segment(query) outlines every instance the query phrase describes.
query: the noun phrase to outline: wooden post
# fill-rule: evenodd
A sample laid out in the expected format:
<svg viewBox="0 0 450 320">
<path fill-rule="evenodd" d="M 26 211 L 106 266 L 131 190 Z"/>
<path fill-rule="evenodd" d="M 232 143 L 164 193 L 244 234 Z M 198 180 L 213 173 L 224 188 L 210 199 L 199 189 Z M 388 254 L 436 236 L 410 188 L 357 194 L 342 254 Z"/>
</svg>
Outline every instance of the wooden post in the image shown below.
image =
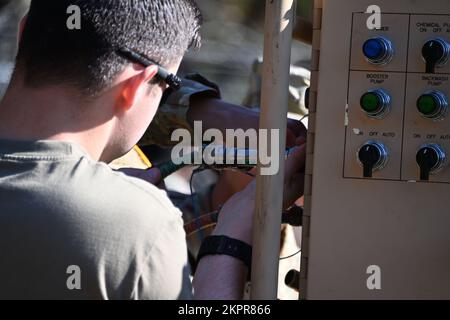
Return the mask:
<svg viewBox="0 0 450 320">
<path fill-rule="evenodd" d="M 281 216 L 283 200 L 284 168 L 286 141 L 286 133 L 288 106 L 288 95 L 291 49 L 294 13 L 295 9 L 294 0 L 266 0 L 266 12 L 264 58 L 262 88 L 260 129 L 279 130 L 280 135 L 279 144 L 279 171 L 277 175 L 265 176 L 261 175 L 261 163 L 258 169 L 256 200 L 256 209 L 254 221 L 251 300 L 277 300 Z M 270 155 L 270 133 L 268 147 Z"/>
</svg>

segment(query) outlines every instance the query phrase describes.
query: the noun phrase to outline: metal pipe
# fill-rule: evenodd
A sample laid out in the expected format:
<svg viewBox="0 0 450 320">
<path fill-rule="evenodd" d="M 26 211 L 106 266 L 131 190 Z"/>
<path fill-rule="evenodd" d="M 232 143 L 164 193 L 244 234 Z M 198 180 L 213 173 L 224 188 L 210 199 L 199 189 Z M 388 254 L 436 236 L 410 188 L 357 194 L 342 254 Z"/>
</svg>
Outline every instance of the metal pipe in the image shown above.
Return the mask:
<svg viewBox="0 0 450 320">
<path fill-rule="evenodd" d="M 261 105 L 260 129 L 279 130 L 279 150 L 285 150 L 288 106 L 288 95 L 291 49 L 294 13 L 295 9 L 294 0 L 266 0 L 266 11 L 265 34 L 264 56 Z M 283 209 L 283 195 L 284 175 L 284 168 L 285 156 L 280 151 L 279 158 L 279 172 L 275 175 L 261 175 L 262 164 L 258 165 L 256 200 L 253 234 L 252 285 L 251 294 L 251 300 L 277 300 L 280 239 L 281 213 Z M 270 143 L 266 143 L 268 151 L 272 152 Z M 259 147 L 262 152 L 266 151 L 261 143 Z"/>
</svg>

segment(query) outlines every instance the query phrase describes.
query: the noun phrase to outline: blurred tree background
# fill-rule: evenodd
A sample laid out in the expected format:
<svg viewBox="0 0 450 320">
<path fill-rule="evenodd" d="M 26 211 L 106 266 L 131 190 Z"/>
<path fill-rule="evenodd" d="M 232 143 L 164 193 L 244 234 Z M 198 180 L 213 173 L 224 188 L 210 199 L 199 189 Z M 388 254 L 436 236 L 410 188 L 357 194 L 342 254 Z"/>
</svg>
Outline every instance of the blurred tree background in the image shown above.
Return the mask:
<svg viewBox="0 0 450 320">
<path fill-rule="evenodd" d="M 1 98 L 9 80 L 17 47 L 17 42 L 18 22 L 22 16 L 26 13 L 29 5 L 29 0 L 0 0 L 0 96 Z"/>
<path fill-rule="evenodd" d="M 197 0 L 204 16 L 204 25 L 202 29 L 203 45 L 199 51 L 192 51 L 188 53 L 181 69 L 181 74 L 192 73 L 200 73 L 220 85 L 224 99 L 238 104 L 243 103 L 249 92 L 254 91 L 255 81 L 255 61 L 262 58 L 263 51 L 265 0 Z M 16 40 L 18 21 L 25 13 L 29 4 L 30 0 L 0 0 L 0 97 L 8 82 L 16 49 Z M 310 48 L 304 44 L 294 41 L 292 56 L 293 64 L 308 67 L 310 58 Z M 308 17 L 312 0 L 299 0 L 296 12 L 300 15 Z"/>
<path fill-rule="evenodd" d="M 197 0 L 204 17 L 204 25 L 202 29 L 203 44 L 200 51 L 189 52 L 182 67 L 181 73 L 198 72 L 220 85 L 224 99 L 238 104 L 245 103 L 247 95 L 254 92 L 258 80 L 256 74 L 257 69 L 254 65 L 255 61 L 262 60 L 263 51 L 265 9 L 265 0 Z M 310 47 L 297 41 L 293 41 L 292 60 L 293 64 L 309 68 L 310 58 Z M 310 17 L 312 0 L 298 0 L 297 14 L 304 17 Z"/>
</svg>

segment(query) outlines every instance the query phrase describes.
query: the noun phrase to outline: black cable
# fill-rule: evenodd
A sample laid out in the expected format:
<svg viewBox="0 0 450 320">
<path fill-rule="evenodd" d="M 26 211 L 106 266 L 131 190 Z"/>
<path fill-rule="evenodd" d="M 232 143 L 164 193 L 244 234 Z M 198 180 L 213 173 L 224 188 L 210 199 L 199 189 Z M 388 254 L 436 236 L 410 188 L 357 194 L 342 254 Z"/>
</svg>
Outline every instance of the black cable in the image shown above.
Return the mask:
<svg viewBox="0 0 450 320">
<path fill-rule="evenodd" d="M 291 255 L 286 257 L 283 257 L 279 259 L 280 261 L 283 260 L 289 259 L 301 253 L 302 250 L 300 249 L 299 251 L 294 254 Z"/>
</svg>

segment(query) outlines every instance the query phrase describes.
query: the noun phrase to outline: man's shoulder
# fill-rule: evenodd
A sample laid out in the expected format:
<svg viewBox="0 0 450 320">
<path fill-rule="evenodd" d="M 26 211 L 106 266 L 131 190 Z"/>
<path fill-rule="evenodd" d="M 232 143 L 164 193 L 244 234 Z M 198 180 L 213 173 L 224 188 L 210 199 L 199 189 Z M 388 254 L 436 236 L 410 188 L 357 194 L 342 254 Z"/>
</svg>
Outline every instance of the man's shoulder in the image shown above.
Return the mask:
<svg viewBox="0 0 450 320">
<path fill-rule="evenodd" d="M 143 180 L 127 176 L 125 174 L 115 171 L 105 164 L 97 162 L 84 158 L 74 167 L 69 178 L 62 183 L 68 184 L 66 189 L 63 184 L 64 199 L 70 198 L 69 202 L 76 202 L 76 206 L 80 206 L 83 212 L 87 212 L 98 217 L 104 216 L 107 219 L 112 219 L 123 220 L 126 224 L 135 221 L 158 224 L 168 220 L 172 221 L 181 219 L 181 213 L 171 202 L 167 196 L 166 192 Z"/>
</svg>

